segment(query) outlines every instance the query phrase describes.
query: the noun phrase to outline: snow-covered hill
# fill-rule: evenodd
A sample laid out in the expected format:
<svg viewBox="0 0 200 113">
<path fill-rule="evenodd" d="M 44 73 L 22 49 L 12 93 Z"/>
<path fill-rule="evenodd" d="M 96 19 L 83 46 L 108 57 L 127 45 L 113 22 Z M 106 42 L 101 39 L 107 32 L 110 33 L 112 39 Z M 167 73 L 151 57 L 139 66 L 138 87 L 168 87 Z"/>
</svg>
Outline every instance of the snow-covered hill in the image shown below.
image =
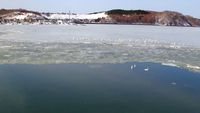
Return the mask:
<svg viewBox="0 0 200 113">
<path fill-rule="evenodd" d="M 64 13 L 41 13 L 43 14 L 32 12 L 34 11 L 20 10 L 15 10 L 9 11 L 8 9 L 7 13 L 1 14 L 0 12 L 0 17 L 4 18 L 5 19 L 45 19 L 43 18 L 50 19 L 62 19 L 60 20 L 65 19 L 90 19 L 88 20 L 92 19 L 105 18 L 108 16 L 105 12 L 94 13 L 90 14 L 78 14 L 72 13 L 74 14 Z"/>
<path fill-rule="evenodd" d="M 44 17 L 40 15 L 32 13 L 18 12 L 15 12 L 11 13 L 5 16 L 5 19 L 17 19 L 21 20 L 26 19 L 44 19 Z"/>
<path fill-rule="evenodd" d="M 55 13 L 49 14 L 47 15 L 48 14 L 43 14 L 43 16 L 49 19 L 89 19 L 87 20 L 102 18 L 107 18 L 108 15 L 104 12 L 99 12 L 101 13 L 89 14 L 74 14 L 64 13 L 66 14 L 60 13 Z"/>
</svg>

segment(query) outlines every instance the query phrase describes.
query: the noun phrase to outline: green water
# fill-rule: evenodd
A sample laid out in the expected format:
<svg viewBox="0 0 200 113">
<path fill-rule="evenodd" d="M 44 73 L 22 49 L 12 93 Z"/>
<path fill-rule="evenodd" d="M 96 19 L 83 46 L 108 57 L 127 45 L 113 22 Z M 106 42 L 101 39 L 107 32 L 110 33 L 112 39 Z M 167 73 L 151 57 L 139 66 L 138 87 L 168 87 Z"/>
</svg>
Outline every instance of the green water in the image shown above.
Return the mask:
<svg viewBox="0 0 200 113">
<path fill-rule="evenodd" d="M 173 67 L 163 66 L 159 64 L 147 63 L 127 63 L 123 64 L 68 64 L 46 65 L 0 65 L 0 113 L 200 113 L 200 74 L 191 72 Z M 131 70 L 130 65 L 137 64 L 137 67 Z M 149 66 L 149 71 L 145 73 L 144 69 Z"/>
</svg>

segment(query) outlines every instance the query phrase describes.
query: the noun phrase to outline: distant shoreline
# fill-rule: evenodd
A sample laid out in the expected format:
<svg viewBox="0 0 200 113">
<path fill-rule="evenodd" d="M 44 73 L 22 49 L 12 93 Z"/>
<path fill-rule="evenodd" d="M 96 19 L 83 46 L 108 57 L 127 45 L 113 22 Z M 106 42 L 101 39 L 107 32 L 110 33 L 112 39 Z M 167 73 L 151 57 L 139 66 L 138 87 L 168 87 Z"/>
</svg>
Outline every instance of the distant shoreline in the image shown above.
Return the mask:
<svg viewBox="0 0 200 113">
<path fill-rule="evenodd" d="M 189 27 L 194 28 L 200 28 L 200 27 L 190 26 L 169 26 L 159 25 L 145 24 L 133 24 L 119 23 L 85 23 L 81 24 L 80 22 L 80 24 L 72 23 L 72 25 L 75 25 L 73 26 L 80 25 L 84 26 L 87 25 L 122 25 L 133 26 L 137 25 L 135 26 L 150 26 L 165 27 L 186 27 L 191 28 Z M 12 24 L 14 25 L 10 24 L 0 24 L 0 26 L 31 26 L 35 25 L 42 26 L 49 26 L 53 25 L 60 26 L 66 26 L 71 25 L 71 24 Z"/>
<path fill-rule="evenodd" d="M 13 25 L 17 24 L 21 25 L 36 24 L 36 25 L 40 24 L 49 25 L 53 24 L 57 25 L 76 24 L 106 24 L 127 25 L 142 25 L 163 26 L 170 26 L 191 27 L 200 27 L 200 19 L 195 18 L 191 16 L 184 15 L 178 12 L 170 11 L 156 12 L 158 11 L 137 10 L 128 10 L 116 9 L 108 11 L 103 12 L 91 13 L 87 14 L 65 13 L 42 13 L 34 11 L 30 11 L 25 9 L 0 9 L 0 24 L 6 24 Z"/>
</svg>

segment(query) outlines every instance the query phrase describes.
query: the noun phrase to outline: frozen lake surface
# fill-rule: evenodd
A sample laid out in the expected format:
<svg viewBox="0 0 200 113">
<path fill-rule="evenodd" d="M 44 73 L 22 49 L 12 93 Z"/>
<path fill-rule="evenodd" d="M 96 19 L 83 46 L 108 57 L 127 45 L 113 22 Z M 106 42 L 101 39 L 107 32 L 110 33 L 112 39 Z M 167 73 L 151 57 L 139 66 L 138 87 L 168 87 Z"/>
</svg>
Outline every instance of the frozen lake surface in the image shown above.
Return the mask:
<svg viewBox="0 0 200 113">
<path fill-rule="evenodd" d="M 184 27 L 169 27 L 151 26 L 109 25 L 85 25 L 87 26 L 80 25 L 74 26 L 76 25 L 57 26 L 53 25 L 45 26 L 33 26 L 29 25 L 25 26 L 15 25 L 17 26 L 0 26 L 0 64 L 44 64 L 77 63 L 120 63 L 136 61 L 137 62 L 156 62 L 175 65 L 178 67 L 181 67 L 197 71 L 200 71 L 200 28 Z"/>
</svg>

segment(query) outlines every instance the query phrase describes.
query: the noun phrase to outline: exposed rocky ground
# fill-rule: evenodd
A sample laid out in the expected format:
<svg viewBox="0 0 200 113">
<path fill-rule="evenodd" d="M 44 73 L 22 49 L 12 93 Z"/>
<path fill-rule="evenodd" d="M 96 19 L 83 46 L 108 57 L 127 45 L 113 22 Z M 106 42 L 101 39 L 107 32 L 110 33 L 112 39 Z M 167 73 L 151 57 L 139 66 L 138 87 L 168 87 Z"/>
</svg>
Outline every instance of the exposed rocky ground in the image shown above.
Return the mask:
<svg viewBox="0 0 200 113">
<path fill-rule="evenodd" d="M 172 26 L 178 26 L 195 27 L 199 27 L 200 25 L 200 19 L 195 18 L 191 16 L 187 16 L 177 12 L 170 11 L 158 12 L 154 11 L 136 10 L 120 10 L 122 9 L 116 10 L 112 10 L 104 12 L 100 12 L 87 14 L 64 13 L 42 13 L 34 11 L 30 11 L 23 9 L 1 9 L 0 12 L 0 24 L 9 24 L 13 25 L 18 24 L 67 24 L 71 23 L 88 24 L 130 24 L 147 25 L 151 25 Z"/>
<path fill-rule="evenodd" d="M 171 11 L 157 12 L 153 11 L 135 10 L 110 10 L 112 11 L 108 11 L 107 13 L 112 20 L 113 20 L 117 23 L 132 24 L 139 24 L 156 25 L 173 26 L 200 26 L 200 20 L 192 17 L 190 16 L 186 16 L 180 13 Z"/>
</svg>

